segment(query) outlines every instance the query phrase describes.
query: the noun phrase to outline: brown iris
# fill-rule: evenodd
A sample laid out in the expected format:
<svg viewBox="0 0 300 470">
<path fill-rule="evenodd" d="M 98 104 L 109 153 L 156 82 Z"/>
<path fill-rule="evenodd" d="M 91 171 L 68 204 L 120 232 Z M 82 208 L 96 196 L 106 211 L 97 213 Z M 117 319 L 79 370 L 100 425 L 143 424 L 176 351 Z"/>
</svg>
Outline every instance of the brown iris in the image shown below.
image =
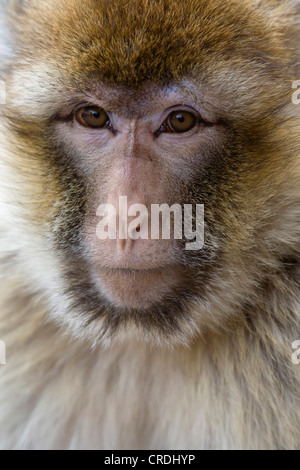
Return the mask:
<svg viewBox="0 0 300 470">
<path fill-rule="evenodd" d="M 77 112 L 76 117 L 77 120 L 82 126 L 94 128 L 103 128 L 110 121 L 108 116 L 106 112 L 102 109 L 98 107 L 94 106 L 89 106 L 91 107 L 86 107 L 82 108 Z"/>
<path fill-rule="evenodd" d="M 187 132 L 192 129 L 196 125 L 197 121 L 197 117 L 190 112 L 186 111 L 175 111 L 177 112 L 172 112 L 168 118 L 168 123 L 169 127 L 173 132 L 182 133 Z"/>
</svg>

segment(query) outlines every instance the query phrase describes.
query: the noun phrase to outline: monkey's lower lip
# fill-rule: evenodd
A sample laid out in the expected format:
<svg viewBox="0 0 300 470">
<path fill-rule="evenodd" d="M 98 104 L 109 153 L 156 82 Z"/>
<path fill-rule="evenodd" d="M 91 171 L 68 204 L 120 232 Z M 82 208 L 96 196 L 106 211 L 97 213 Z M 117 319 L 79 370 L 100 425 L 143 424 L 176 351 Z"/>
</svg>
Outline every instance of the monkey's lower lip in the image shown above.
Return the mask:
<svg viewBox="0 0 300 470">
<path fill-rule="evenodd" d="M 138 275 L 147 274 L 153 274 L 158 273 L 170 268 L 170 266 L 162 266 L 164 267 L 150 268 L 146 269 L 130 268 L 115 268 L 101 267 L 100 270 L 101 271 L 108 274 L 125 275 L 129 275 L 134 274 Z"/>
<path fill-rule="evenodd" d="M 180 277 L 180 271 L 173 266 L 155 267 L 144 269 L 120 268 L 110 268 L 106 267 L 98 268 L 94 273 L 94 280 L 100 291 L 112 304 L 118 307 L 137 308 L 147 308 L 159 301 L 166 295 L 173 291 L 178 284 Z"/>
</svg>

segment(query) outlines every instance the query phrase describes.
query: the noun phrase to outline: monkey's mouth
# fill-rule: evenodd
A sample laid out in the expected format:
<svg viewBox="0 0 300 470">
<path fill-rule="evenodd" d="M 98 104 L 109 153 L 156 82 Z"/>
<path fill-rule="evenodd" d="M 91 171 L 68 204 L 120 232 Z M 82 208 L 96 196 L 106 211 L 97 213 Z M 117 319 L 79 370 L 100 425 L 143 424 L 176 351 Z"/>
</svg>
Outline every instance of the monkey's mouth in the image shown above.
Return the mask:
<svg viewBox="0 0 300 470">
<path fill-rule="evenodd" d="M 167 268 L 166 266 L 162 266 L 162 267 L 143 269 L 135 268 L 112 268 L 104 267 L 98 268 L 101 270 L 105 273 L 110 274 L 124 276 L 138 276 L 150 274 L 156 274 L 161 272 Z"/>
<path fill-rule="evenodd" d="M 179 266 L 167 266 L 147 269 L 117 268 L 99 267 L 93 270 L 93 279 L 101 293 L 110 303 L 117 307 L 136 308 L 146 308 L 158 302 L 166 295 L 176 288 L 180 281 L 180 273 L 181 271 Z"/>
</svg>

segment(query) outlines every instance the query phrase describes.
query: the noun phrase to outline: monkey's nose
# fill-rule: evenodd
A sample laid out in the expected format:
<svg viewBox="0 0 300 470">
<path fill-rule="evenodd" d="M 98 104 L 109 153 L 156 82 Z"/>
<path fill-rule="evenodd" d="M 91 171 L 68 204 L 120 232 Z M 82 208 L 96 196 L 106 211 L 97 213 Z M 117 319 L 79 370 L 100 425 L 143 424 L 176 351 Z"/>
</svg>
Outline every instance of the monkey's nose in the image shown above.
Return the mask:
<svg viewBox="0 0 300 470">
<path fill-rule="evenodd" d="M 135 242 L 136 241 L 130 238 L 126 238 L 128 239 L 117 239 L 117 254 L 120 255 L 125 253 L 129 253 L 132 249 Z"/>
<path fill-rule="evenodd" d="M 133 217 L 128 217 L 127 215 L 123 216 L 119 213 L 119 219 L 118 224 L 119 224 L 117 232 L 117 250 L 118 254 L 130 253 L 134 247 L 140 239 L 142 228 L 141 223 L 136 224 Z"/>
</svg>

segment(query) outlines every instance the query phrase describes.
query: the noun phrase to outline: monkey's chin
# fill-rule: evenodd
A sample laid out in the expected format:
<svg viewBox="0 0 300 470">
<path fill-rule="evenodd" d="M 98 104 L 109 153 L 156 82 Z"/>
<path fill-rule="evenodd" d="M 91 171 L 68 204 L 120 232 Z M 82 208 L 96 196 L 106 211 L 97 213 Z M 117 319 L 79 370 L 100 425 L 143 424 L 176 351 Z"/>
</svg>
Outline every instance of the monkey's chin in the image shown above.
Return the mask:
<svg viewBox="0 0 300 470">
<path fill-rule="evenodd" d="M 102 295 L 113 305 L 117 307 L 133 309 L 146 309 L 152 306 L 161 300 L 176 287 L 179 281 L 179 277 L 176 268 L 169 267 L 145 270 L 131 269 L 118 269 L 98 268 L 94 274 L 94 279 Z"/>
</svg>

